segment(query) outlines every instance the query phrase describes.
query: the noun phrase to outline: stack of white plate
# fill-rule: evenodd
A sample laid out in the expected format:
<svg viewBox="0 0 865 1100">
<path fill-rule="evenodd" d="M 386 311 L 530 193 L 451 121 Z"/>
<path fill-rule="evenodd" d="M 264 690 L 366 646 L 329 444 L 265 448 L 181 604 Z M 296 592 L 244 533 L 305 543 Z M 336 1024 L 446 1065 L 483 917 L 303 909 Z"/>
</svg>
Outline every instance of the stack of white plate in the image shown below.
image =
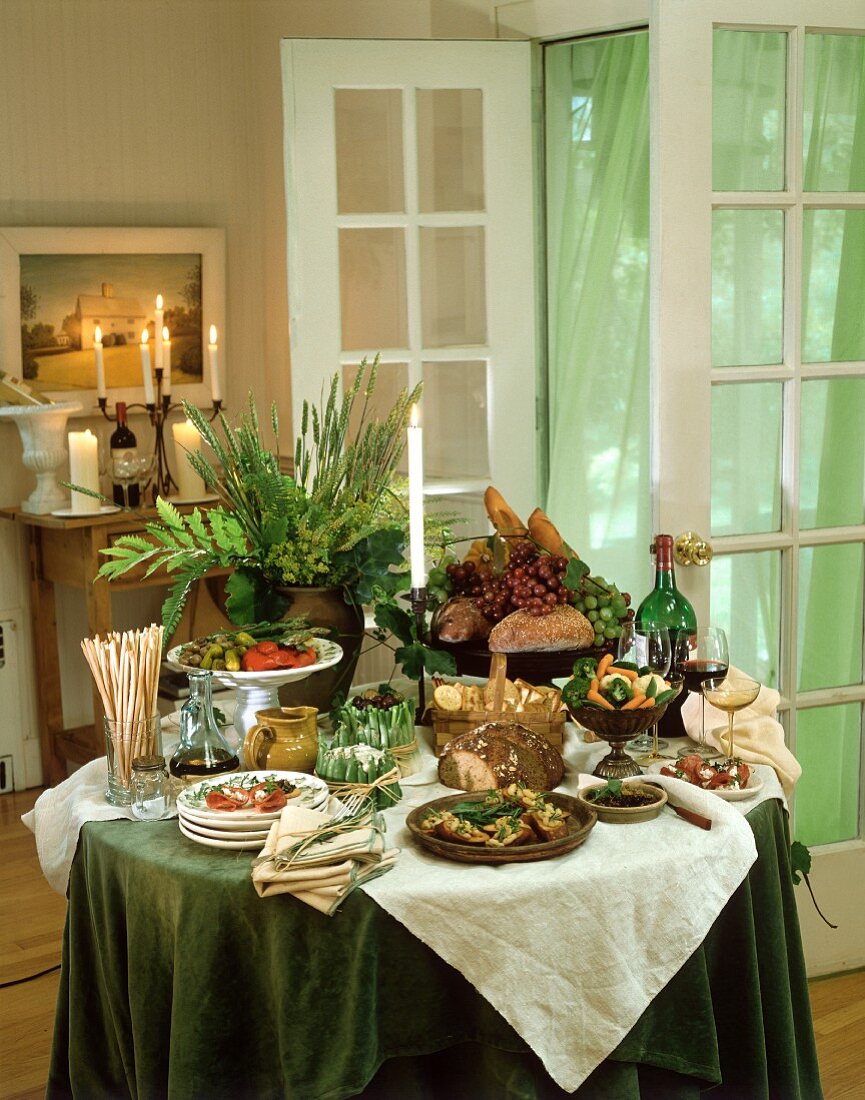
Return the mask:
<svg viewBox="0 0 865 1100">
<path fill-rule="evenodd" d="M 228 811 L 211 810 L 206 804 L 205 794 L 224 785 L 241 786 L 248 789 L 265 780 L 287 780 L 301 790 L 300 795 L 291 798 L 288 803 L 309 808 L 320 808 L 326 804 L 329 794 L 327 786 L 323 781 L 306 773 L 270 770 L 272 771 L 240 772 L 202 781 L 185 789 L 177 798 L 180 831 L 191 840 L 206 846 L 231 850 L 259 850 L 263 847 L 272 824 L 280 815 L 281 811 L 261 812 L 251 808 Z"/>
</svg>

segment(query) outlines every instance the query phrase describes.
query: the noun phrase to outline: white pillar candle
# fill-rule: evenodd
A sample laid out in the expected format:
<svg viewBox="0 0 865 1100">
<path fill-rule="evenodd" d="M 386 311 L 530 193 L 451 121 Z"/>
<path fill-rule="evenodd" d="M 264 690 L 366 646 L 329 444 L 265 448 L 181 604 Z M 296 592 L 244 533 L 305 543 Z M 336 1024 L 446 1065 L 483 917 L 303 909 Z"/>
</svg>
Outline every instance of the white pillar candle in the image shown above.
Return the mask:
<svg viewBox="0 0 865 1100">
<path fill-rule="evenodd" d="M 217 330 L 215 325 L 211 325 L 209 332 L 208 355 L 212 399 L 214 403 L 222 400 L 222 394 L 219 376 L 218 363 L 218 355 Z"/>
<path fill-rule="evenodd" d="M 174 439 L 178 490 L 178 497 L 182 500 L 200 500 L 205 494 L 205 482 L 195 472 L 188 459 L 187 452 L 200 453 L 201 436 L 190 420 L 172 424 L 172 431 Z"/>
<path fill-rule="evenodd" d="M 418 412 L 417 405 L 412 405 L 410 423 L 407 430 L 408 444 L 409 514 L 411 588 L 423 588 L 426 582 L 424 536 L 423 493 L 423 433 L 418 421 Z"/>
<path fill-rule="evenodd" d="M 147 328 L 142 330 L 140 348 L 143 381 L 145 401 L 146 405 L 151 405 L 155 404 L 155 400 L 152 377 L 150 353 L 148 343 L 149 334 Z"/>
<path fill-rule="evenodd" d="M 156 370 L 164 370 L 163 335 L 164 307 L 163 309 L 163 296 L 159 293 L 156 298 L 155 309 L 155 348 L 154 365 Z"/>
<path fill-rule="evenodd" d="M 163 325 L 162 332 L 163 370 L 163 393 L 166 397 L 170 397 L 172 385 L 171 380 L 171 345 L 169 329 Z"/>
<path fill-rule="evenodd" d="M 100 491 L 97 439 L 89 429 L 83 432 L 69 432 L 68 437 L 70 472 L 70 483 L 98 492 Z M 99 509 L 99 502 L 92 497 L 73 490 L 71 496 L 72 511 L 76 513 L 91 513 Z"/>
<path fill-rule="evenodd" d="M 100 326 L 96 324 L 94 334 L 94 349 L 96 370 L 97 388 L 97 394 L 98 398 L 102 399 L 106 398 L 106 391 L 103 352 L 102 335 Z"/>
</svg>

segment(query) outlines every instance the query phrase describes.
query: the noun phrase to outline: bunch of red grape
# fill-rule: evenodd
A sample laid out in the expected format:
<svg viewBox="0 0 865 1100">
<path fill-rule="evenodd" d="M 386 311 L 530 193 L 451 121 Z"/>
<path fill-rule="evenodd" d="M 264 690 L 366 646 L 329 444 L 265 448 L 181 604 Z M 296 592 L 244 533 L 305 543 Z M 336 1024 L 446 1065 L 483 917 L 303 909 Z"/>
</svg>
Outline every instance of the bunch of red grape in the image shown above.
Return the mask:
<svg viewBox="0 0 865 1100">
<path fill-rule="evenodd" d="M 514 544 L 510 550 L 508 563 L 504 573 L 499 576 L 486 572 L 478 572 L 473 561 L 447 565 L 447 571 L 455 595 L 471 597 L 489 621 L 496 623 L 515 610 L 524 609 L 534 616 L 549 614 L 557 605 L 569 602 L 574 593 L 563 585 L 563 578 L 569 562 L 563 557 L 541 553 L 529 542 Z"/>
</svg>

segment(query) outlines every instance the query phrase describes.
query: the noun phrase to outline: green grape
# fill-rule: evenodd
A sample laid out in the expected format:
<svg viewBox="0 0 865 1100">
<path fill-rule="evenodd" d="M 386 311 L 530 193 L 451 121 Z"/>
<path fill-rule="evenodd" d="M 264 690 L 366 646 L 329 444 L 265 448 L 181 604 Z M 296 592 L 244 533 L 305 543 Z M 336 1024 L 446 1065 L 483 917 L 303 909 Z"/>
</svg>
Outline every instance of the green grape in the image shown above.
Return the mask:
<svg viewBox="0 0 865 1100">
<path fill-rule="evenodd" d="M 601 620 L 608 623 L 614 618 L 612 609 L 608 606 L 602 606 L 598 613 Z"/>
<path fill-rule="evenodd" d="M 597 610 L 592 609 L 587 612 L 587 618 L 591 623 L 595 623 L 599 619 L 599 614 Z"/>
<path fill-rule="evenodd" d="M 592 579 L 597 585 L 603 588 L 607 588 L 608 586 L 606 580 L 601 576 L 593 576 Z"/>
<path fill-rule="evenodd" d="M 599 596 L 598 599 L 598 606 L 602 608 L 608 607 L 611 602 L 611 596 Z"/>
<path fill-rule="evenodd" d="M 598 605 L 598 600 L 595 596 L 587 595 L 584 599 L 584 603 L 586 608 L 590 610 L 594 610 Z"/>
<path fill-rule="evenodd" d="M 605 627 L 604 634 L 605 638 L 612 639 L 619 637 L 621 633 L 621 627 L 611 624 Z"/>
<path fill-rule="evenodd" d="M 594 644 L 596 648 L 603 646 L 605 639 L 604 634 L 595 634 L 594 640 Z"/>
<path fill-rule="evenodd" d="M 575 608 L 577 610 L 584 613 L 586 610 L 586 606 L 584 600 L 580 598 L 578 598 L 573 601 L 573 605 Z"/>
<path fill-rule="evenodd" d="M 611 608 L 615 617 L 619 619 L 624 618 L 627 613 L 627 606 L 623 598 L 620 595 L 613 598 L 610 605 Z"/>
</svg>

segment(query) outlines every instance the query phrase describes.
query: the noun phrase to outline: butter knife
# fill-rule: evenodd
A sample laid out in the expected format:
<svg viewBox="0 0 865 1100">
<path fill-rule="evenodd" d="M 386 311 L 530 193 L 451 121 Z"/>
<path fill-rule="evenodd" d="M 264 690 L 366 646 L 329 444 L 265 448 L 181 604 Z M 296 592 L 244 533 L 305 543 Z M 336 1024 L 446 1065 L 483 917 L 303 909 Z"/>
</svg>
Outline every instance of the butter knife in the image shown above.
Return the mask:
<svg viewBox="0 0 865 1100">
<path fill-rule="evenodd" d="M 669 796 L 669 791 L 667 791 L 668 796 L 667 807 L 687 822 L 708 831 L 712 828 L 712 820 L 709 818 L 694 811 L 673 803 Z M 667 790 L 667 788 L 660 785 L 644 779 L 645 782 L 652 786 Z"/>
</svg>

